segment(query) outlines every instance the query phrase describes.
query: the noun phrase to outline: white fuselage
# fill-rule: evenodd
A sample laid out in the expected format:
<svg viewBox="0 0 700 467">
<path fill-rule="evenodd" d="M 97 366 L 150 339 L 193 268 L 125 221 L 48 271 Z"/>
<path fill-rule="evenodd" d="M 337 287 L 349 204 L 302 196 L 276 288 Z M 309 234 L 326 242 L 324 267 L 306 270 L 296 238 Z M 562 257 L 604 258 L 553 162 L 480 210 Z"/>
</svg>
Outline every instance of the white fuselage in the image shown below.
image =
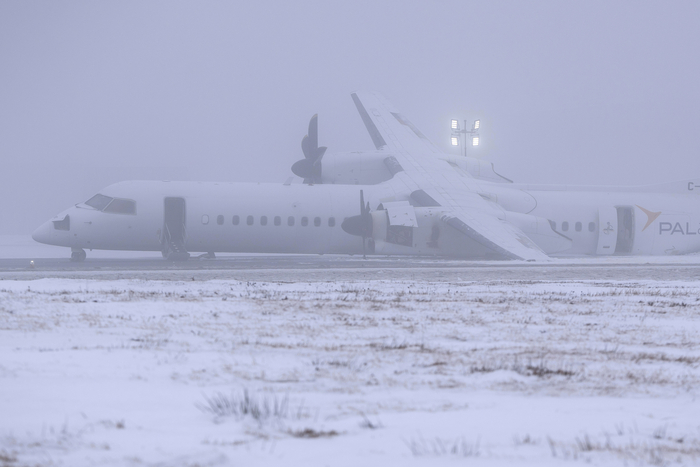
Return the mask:
<svg viewBox="0 0 700 467">
<path fill-rule="evenodd" d="M 55 219 L 70 216 L 69 230 L 57 230 L 51 220 L 35 230 L 33 237 L 39 242 L 70 247 L 74 249 L 92 249 L 154 251 L 162 250 L 166 198 L 179 198 L 184 200 L 185 247 L 188 251 L 199 252 L 322 253 L 362 253 L 362 244 L 359 238 L 344 232 L 341 228 L 342 219 L 359 213 L 359 188 L 354 186 L 320 186 L 244 183 L 130 181 L 113 184 L 100 193 L 110 197 L 128 199 L 136 201 L 136 214 L 118 214 L 99 211 L 81 203 L 59 214 Z M 239 221 L 234 226 L 234 217 Z"/>
<path fill-rule="evenodd" d="M 700 251 L 700 197 L 669 193 L 545 191 L 532 193 L 539 203 L 531 214 L 546 218 L 556 223 L 556 230 L 573 239 L 571 249 L 557 254 L 570 256 L 623 254 L 636 255 L 659 255 L 682 254 Z"/>
<path fill-rule="evenodd" d="M 37 229 L 32 236 L 39 242 L 81 249 L 163 251 L 167 199 L 178 199 L 182 204 L 182 232 L 185 248 L 191 252 L 319 253 L 357 254 L 363 252 L 363 240 L 344 231 L 341 226 L 344 219 L 360 214 L 360 189 L 374 212 L 382 202 L 398 199 L 390 184 L 368 186 L 193 182 L 129 181 L 115 184 L 103 189 L 102 196 L 135 201 L 135 212 L 127 214 L 104 212 L 82 203 L 65 211 Z M 649 255 L 679 254 L 700 251 L 700 190 L 670 193 L 600 190 L 578 191 L 481 182 L 482 195 L 497 204 L 503 211 L 528 214 L 554 221 L 556 232 L 571 239 L 571 247 L 555 255 L 599 255 L 622 254 Z M 457 256 L 469 258 L 470 252 L 454 246 L 460 243 L 427 246 L 421 235 L 414 235 L 415 245 L 393 248 L 385 242 L 377 253 Z M 449 230 L 449 226 L 440 224 L 440 207 L 433 210 L 438 214 L 424 216 L 416 228 L 429 233 L 434 226 Z M 379 245 L 386 239 L 375 238 Z"/>
</svg>

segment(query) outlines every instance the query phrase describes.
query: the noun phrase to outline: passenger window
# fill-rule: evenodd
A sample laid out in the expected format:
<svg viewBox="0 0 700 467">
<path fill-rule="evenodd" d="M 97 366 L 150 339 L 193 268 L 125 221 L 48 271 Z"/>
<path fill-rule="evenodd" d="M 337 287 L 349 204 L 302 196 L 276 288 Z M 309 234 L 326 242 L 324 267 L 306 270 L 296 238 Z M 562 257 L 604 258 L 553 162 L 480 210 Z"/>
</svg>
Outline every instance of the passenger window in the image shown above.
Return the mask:
<svg viewBox="0 0 700 467">
<path fill-rule="evenodd" d="M 275 216 L 274 219 L 274 225 L 276 226 L 280 226 L 281 224 L 281 217 L 279 216 Z"/>
<path fill-rule="evenodd" d="M 224 223 L 224 216 L 222 215 L 218 215 L 217 218 L 217 224 L 219 225 L 223 225 Z"/>
<path fill-rule="evenodd" d="M 202 224 L 206 224 L 205 225 L 209 223 L 209 216 L 205 214 L 205 215 L 202 216 Z"/>
<path fill-rule="evenodd" d="M 101 211 L 114 199 L 105 195 L 97 194 L 84 203 L 94 208 Z"/>
<path fill-rule="evenodd" d="M 262 226 L 266 226 L 268 221 L 267 216 L 262 216 L 260 220 L 260 225 Z"/>
<path fill-rule="evenodd" d="M 254 224 L 254 217 L 252 215 L 248 215 L 250 216 L 247 216 L 247 225 L 249 225 L 249 226 Z"/>
<path fill-rule="evenodd" d="M 575 226 L 575 230 L 578 232 L 580 232 L 582 229 L 582 223 L 580 222 L 576 222 Z"/>
<path fill-rule="evenodd" d="M 302 217 L 301 220 L 301 225 L 303 226 L 307 226 L 308 224 L 308 218 L 306 217 Z"/>
<path fill-rule="evenodd" d="M 562 231 L 568 231 L 569 227 L 569 223 L 567 221 L 563 221 L 565 222 L 562 222 Z"/>
<path fill-rule="evenodd" d="M 295 218 L 293 216 L 289 216 L 288 219 L 288 226 L 294 226 L 295 224 Z"/>
<path fill-rule="evenodd" d="M 594 232 L 596 230 L 596 226 L 595 222 L 589 222 L 588 227 L 589 232 Z"/>
<path fill-rule="evenodd" d="M 334 227 L 335 225 L 335 219 L 334 217 L 330 217 L 328 220 L 328 226 L 330 227 Z"/>
<path fill-rule="evenodd" d="M 112 213 L 125 214 L 136 214 L 135 201 L 131 200 L 115 198 L 104 210 L 104 212 Z"/>
<path fill-rule="evenodd" d="M 234 215 L 232 219 L 232 224 L 235 225 L 239 225 L 240 221 L 240 217 L 238 215 Z"/>
<path fill-rule="evenodd" d="M 319 217 L 315 217 L 314 220 L 314 226 L 319 227 L 321 224 L 321 218 Z"/>
</svg>

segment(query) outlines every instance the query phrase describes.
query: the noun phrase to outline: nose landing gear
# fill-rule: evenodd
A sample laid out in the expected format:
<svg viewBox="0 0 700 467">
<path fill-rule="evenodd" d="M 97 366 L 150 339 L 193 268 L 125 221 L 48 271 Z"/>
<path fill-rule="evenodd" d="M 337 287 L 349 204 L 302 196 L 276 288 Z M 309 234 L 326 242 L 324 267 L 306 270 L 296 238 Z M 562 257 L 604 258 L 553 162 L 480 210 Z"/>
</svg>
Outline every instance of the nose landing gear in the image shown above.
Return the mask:
<svg viewBox="0 0 700 467">
<path fill-rule="evenodd" d="M 70 261 L 73 262 L 83 262 L 86 258 L 86 252 L 82 249 L 72 249 L 72 251 Z"/>
</svg>

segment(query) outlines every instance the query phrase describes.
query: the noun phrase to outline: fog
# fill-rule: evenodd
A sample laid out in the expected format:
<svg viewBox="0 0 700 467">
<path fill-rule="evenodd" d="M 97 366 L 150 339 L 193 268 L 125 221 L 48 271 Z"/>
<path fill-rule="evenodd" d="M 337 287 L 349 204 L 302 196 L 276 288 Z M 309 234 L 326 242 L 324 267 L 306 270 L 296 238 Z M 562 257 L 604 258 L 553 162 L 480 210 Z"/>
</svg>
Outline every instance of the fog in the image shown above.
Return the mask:
<svg viewBox="0 0 700 467">
<path fill-rule="evenodd" d="M 86 199 L 108 184 L 127 179 L 156 179 L 282 182 L 291 175 L 291 165 L 302 157 L 300 143 L 312 114 L 319 113 L 320 142 L 332 152 L 374 148 L 349 96 L 355 90 L 380 91 L 437 145 L 449 150 L 449 120 L 482 118 L 482 146 L 470 153 L 494 162 L 499 173 L 518 182 L 582 184 L 649 184 L 700 176 L 697 151 L 700 146 L 700 92 L 696 81 L 700 75 L 700 4 L 693 2 L 399 2 L 1 2 L 0 11 L 0 234 L 27 234 L 57 212 Z"/>
</svg>

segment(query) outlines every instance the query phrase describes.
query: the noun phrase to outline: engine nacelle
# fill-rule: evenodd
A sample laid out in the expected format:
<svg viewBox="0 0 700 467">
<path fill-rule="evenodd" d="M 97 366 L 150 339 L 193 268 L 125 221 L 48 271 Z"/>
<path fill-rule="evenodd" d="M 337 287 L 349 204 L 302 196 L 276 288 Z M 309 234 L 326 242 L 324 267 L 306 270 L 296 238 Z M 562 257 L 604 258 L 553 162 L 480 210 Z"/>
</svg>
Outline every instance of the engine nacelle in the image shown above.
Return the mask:
<svg viewBox="0 0 700 467">
<path fill-rule="evenodd" d="M 393 174 L 384 161 L 393 155 L 389 152 L 383 151 L 358 151 L 355 152 L 326 154 L 323 158 L 323 167 L 321 177 L 322 183 L 327 184 L 370 185 L 379 184 L 392 178 Z M 447 156 L 443 159 L 452 165 L 466 171 L 476 179 L 501 183 L 508 183 L 511 181 L 494 172 L 492 163 L 471 157 L 455 156 Z M 426 155 L 425 157 L 434 157 Z"/>
<path fill-rule="evenodd" d="M 327 154 L 323 159 L 322 182 L 326 184 L 363 185 L 374 185 L 388 180 L 392 178 L 392 174 L 387 167 L 383 160 L 392 155 L 386 152 L 378 151 L 360 151 L 356 152 Z"/>
<path fill-rule="evenodd" d="M 495 172 L 493 165 L 493 163 L 483 160 L 471 157 L 457 156 L 445 156 L 440 158 L 446 161 L 450 164 L 459 168 L 467 172 L 476 179 L 498 183 L 512 183 L 512 181 Z"/>
<path fill-rule="evenodd" d="M 446 210 L 439 207 L 413 207 L 407 201 L 381 204 L 379 210 L 372 212 L 373 226 L 372 237 L 374 241 L 374 250 L 376 254 L 399 255 L 432 255 L 439 256 L 449 254 L 445 250 L 446 244 L 441 240 L 442 230 L 446 227 L 440 220 Z"/>
</svg>

